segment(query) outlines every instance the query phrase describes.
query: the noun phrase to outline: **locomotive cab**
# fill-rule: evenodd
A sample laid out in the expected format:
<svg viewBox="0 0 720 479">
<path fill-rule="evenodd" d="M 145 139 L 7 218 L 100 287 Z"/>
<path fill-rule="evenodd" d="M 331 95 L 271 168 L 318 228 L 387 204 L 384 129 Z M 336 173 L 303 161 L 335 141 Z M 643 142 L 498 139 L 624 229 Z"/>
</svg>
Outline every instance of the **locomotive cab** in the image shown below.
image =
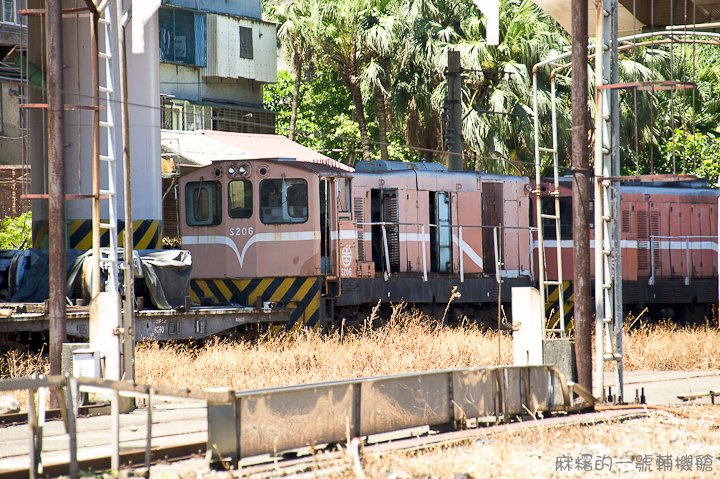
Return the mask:
<svg viewBox="0 0 720 479">
<path fill-rule="evenodd" d="M 348 191 L 346 172 L 331 166 L 284 159 L 215 162 L 184 176 L 180 181 L 181 199 L 181 230 L 183 247 L 191 252 L 193 259 L 193 271 L 191 283 L 191 300 L 196 303 L 210 305 L 228 304 L 273 306 L 279 305 L 293 310 L 291 322 L 313 323 L 318 320 L 322 275 L 336 276 L 340 275 L 337 247 L 333 242 L 336 225 L 343 212 L 349 212 L 349 203 L 335 192 Z"/>
</svg>

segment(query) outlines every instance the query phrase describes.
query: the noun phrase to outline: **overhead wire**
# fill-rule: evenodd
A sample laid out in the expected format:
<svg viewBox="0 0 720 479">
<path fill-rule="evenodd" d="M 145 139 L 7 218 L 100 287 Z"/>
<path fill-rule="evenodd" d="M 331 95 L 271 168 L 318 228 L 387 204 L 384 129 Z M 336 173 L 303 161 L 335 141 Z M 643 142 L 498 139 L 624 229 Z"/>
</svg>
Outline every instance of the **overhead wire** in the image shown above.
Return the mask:
<svg viewBox="0 0 720 479">
<path fill-rule="evenodd" d="M 444 150 L 407 145 L 396 144 L 369 139 L 369 143 L 378 146 L 394 146 L 411 151 L 442 154 L 449 154 Z M 335 135 L 317 131 L 310 131 L 298 130 L 296 126 L 296 133 L 310 137 L 341 140 L 351 142 L 360 143 L 361 139 L 340 135 Z M 268 124 L 245 119 L 241 119 L 223 118 L 223 122 L 247 126 L 252 126 L 260 128 L 271 128 Z M 158 106 L 128 101 L 128 106 L 138 108 L 142 108 L 150 110 L 159 111 L 161 114 L 166 111 L 162 106 Z M 500 157 L 492 159 L 511 165 L 524 164 L 529 166 L 534 165 L 534 161 L 512 160 L 507 158 Z M 75 95 L 80 99 L 94 99 L 93 95 L 88 95 L 65 89 L 65 93 L 71 93 Z M 152 127 L 157 126 L 154 124 L 142 124 L 134 123 L 132 127 Z M 283 131 L 289 130 L 289 127 L 277 125 L 274 127 Z M 110 100 L 111 102 L 120 103 L 120 100 Z M 32 84 L 30 88 L 37 89 Z"/>
</svg>

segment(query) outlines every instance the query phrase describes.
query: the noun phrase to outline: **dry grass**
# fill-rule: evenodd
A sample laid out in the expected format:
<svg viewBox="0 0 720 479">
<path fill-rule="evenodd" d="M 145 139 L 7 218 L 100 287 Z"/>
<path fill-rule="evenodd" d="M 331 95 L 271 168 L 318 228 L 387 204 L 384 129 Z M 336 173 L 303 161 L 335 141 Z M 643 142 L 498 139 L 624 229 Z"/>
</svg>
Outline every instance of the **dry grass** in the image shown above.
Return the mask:
<svg viewBox="0 0 720 479">
<path fill-rule="evenodd" d="M 397 304 L 392 315 L 384 325 L 372 329 L 369 324 L 354 333 L 340 331 L 325 335 L 312 331 L 303 332 L 296 335 L 268 335 L 254 342 L 215 340 L 200 348 L 179 345 L 160 345 L 155 342 L 138 345 L 136 361 L 136 376 L 139 382 L 188 387 L 229 387 L 237 389 L 249 389 L 427 370 L 511 363 L 511 344 L 508 334 L 483 331 L 473 324 L 461 328 L 443 326 Z"/>
<path fill-rule="evenodd" d="M 509 333 L 482 330 L 473 324 L 466 324 L 461 327 L 442 326 L 430 319 L 401 305 L 396 305 L 391 316 L 380 326 L 370 327 L 378 318 L 372 318 L 362 329 L 351 331 L 340 331 L 325 335 L 312 331 L 290 334 L 267 335 L 255 341 L 213 340 L 203 345 L 142 343 L 137 346 L 136 373 L 137 382 L 195 388 L 222 387 L 249 389 L 426 370 L 512 363 L 512 347 Z M 644 324 L 625 333 L 625 370 L 697 370 L 720 369 L 720 330 L 710 327 L 678 327 L 668 321 L 654 325 Z M 45 372 L 48 366 L 42 354 L 24 354 L 12 352 L 0 356 L 0 377 L 16 377 Z"/>
<path fill-rule="evenodd" d="M 16 350 L 10 350 L 0 354 L 0 379 L 30 376 L 34 374 L 47 374 L 49 370 L 49 364 L 42 351 L 35 353 L 20 352 Z M 20 404 L 22 410 L 27 410 L 27 391 L 1 391 L 0 396 L 8 395 L 16 398 Z"/>
<path fill-rule="evenodd" d="M 670 321 L 653 324 L 644 324 L 637 328 L 626 332 L 624 341 L 625 351 L 624 363 L 627 370 L 699 370 L 720 369 L 720 329 L 707 326 L 697 327 L 680 327 Z"/>
</svg>

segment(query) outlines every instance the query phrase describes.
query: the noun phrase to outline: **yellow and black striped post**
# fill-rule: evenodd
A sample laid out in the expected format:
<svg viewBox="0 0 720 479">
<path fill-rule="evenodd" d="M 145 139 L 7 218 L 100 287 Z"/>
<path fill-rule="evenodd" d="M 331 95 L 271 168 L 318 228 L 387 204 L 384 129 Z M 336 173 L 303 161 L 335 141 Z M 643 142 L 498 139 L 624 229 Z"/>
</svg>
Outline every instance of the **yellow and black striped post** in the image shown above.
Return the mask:
<svg viewBox="0 0 720 479">
<path fill-rule="evenodd" d="M 545 316 L 547 319 L 547 329 L 558 329 L 560 325 L 559 288 L 556 286 L 548 286 L 545 307 Z M 570 281 L 563 281 L 562 286 L 564 305 L 564 312 L 566 328 L 566 333 L 569 334 L 572 329 L 571 319 L 574 317 L 574 300 L 573 283 Z"/>
<path fill-rule="evenodd" d="M 281 307 L 286 307 L 292 310 L 287 329 L 293 329 L 306 326 L 314 328 L 320 326 L 321 314 L 320 308 L 321 300 L 321 282 L 319 277 L 269 277 L 249 279 L 191 279 L 190 298 L 193 303 L 207 305 L 222 305 L 235 304 L 253 306 L 259 301 L 276 303 Z"/>
<path fill-rule="evenodd" d="M 158 220 L 135 220 L 133 224 L 134 249 L 140 250 L 149 249 L 162 249 L 162 222 Z M 71 220 L 67 222 L 67 249 L 86 250 L 92 249 L 92 220 Z M 33 248 L 40 249 L 48 249 L 48 221 L 33 221 Z M 124 221 L 118 221 L 118 235 L 119 247 L 124 245 Z M 101 238 L 101 247 L 109 246 L 108 232 L 104 231 Z"/>
</svg>

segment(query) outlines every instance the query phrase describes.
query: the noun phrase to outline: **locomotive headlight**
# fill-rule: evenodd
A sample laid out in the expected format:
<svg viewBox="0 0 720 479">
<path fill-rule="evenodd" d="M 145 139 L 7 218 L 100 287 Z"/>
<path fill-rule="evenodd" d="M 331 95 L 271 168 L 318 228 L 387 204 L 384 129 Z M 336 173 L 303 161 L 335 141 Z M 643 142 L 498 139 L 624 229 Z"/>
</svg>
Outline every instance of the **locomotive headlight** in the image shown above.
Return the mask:
<svg viewBox="0 0 720 479">
<path fill-rule="evenodd" d="M 228 167 L 228 173 L 229 175 L 234 177 L 237 174 L 236 169 L 234 165 L 230 165 L 232 166 Z"/>
<path fill-rule="evenodd" d="M 248 168 L 247 165 L 241 164 L 238 168 L 238 173 L 242 176 L 247 176 L 248 172 Z"/>
</svg>

